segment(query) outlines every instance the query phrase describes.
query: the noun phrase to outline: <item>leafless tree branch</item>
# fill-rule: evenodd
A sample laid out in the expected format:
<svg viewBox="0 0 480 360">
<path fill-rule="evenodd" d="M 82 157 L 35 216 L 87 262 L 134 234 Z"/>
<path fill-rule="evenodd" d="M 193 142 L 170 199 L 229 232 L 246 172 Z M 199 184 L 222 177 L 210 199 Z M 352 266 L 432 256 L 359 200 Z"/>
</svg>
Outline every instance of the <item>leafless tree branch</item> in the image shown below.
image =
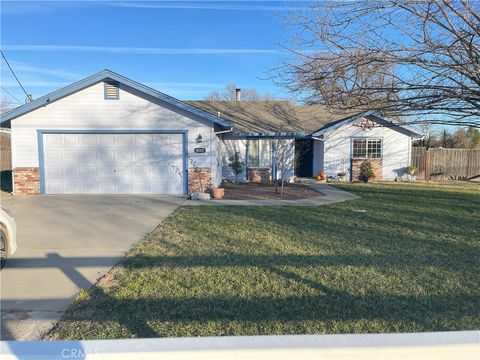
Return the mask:
<svg viewBox="0 0 480 360">
<path fill-rule="evenodd" d="M 287 48 L 293 57 L 275 69 L 277 82 L 285 86 L 293 93 L 302 97 L 306 102 L 323 104 L 337 111 L 356 111 L 375 110 L 387 116 L 401 117 L 416 123 L 426 122 L 480 127 L 480 0 L 423 0 L 417 1 L 397 0 L 365 1 L 319 1 L 310 3 L 308 10 L 291 13 L 285 20 L 290 26 L 294 26 L 296 35 Z"/>
</svg>

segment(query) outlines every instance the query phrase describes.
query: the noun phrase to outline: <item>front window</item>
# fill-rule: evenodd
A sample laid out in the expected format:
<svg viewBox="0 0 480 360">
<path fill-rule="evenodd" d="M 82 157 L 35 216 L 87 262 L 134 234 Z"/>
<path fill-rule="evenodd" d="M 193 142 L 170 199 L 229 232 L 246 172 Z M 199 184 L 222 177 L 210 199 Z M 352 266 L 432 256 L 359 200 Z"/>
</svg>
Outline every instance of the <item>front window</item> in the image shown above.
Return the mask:
<svg viewBox="0 0 480 360">
<path fill-rule="evenodd" d="M 248 142 L 248 160 L 247 158 L 248 167 L 265 168 L 270 168 L 272 165 L 272 156 L 271 141 L 268 139 L 249 139 Z"/>
<path fill-rule="evenodd" d="M 382 158 L 382 143 L 380 139 L 366 139 L 353 139 L 352 149 L 353 155 L 352 153 L 353 158 Z"/>
</svg>

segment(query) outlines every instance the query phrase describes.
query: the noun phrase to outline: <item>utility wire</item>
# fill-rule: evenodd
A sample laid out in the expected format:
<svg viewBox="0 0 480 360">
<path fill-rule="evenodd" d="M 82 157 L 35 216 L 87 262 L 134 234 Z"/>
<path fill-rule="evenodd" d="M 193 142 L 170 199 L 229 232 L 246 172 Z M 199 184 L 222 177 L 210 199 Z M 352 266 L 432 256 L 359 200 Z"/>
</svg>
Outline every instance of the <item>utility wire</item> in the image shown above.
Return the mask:
<svg viewBox="0 0 480 360">
<path fill-rule="evenodd" d="M 27 99 L 31 99 L 31 95 L 28 94 L 25 89 L 22 85 L 12 68 L 9 63 L 5 56 L 3 51 L 1 49 L 0 51 L 2 56 L 7 65 L 11 72 L 14 77 L 21 88 L 25 94 Z"/>
<path fill-rule="evenodd" d="M 1 90 L 2 89 L 11 97 L 16 100 L 19 104 L 23 104 L 18 98 L 11 93 L 3 86 L 1 86 Z"/>
</svg>

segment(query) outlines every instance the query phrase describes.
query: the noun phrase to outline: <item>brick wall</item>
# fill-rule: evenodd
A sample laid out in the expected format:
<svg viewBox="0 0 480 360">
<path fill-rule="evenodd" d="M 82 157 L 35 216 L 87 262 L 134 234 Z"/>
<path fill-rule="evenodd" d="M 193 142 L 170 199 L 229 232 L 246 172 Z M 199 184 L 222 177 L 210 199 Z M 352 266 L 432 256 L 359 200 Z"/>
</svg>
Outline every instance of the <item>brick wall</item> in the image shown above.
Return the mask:
<svg viewBox="0 0 480 360">
<path fill-rule="evenodd" d="M 270 168 L 248 168 L 248 174 L 249 182 L 256 183 L 267 182 L 271 181 L 272 177 L 272 173 Z"/>
<path fill-rule="evenodd" d="M 26 167 L 18 168 L 18 167 L 13 169 L 14 188 L 15 194 L 24 195 L 40 195 L 40 187 L 39 168 L 35 167 L 31 167 L 25 168 Z"/>
<path fill-rule="evenodd" d="M 351 172 L 352 176 L 352 181 L 364 181 L 361 177 L 361 173 L 360 169 L 361 165 L 365 160 L 365 159 L 354 158 L 353 160 L 352 158 L 352 168 Z M 374 178 L 369 181 L 378 181 L 382 179 L 382 159 L 380 158 L 375 158 L 373 159 L 367 159 L 372 163 L 375 176 Z"/>
<path fill-rule="evenodd" d="M 212 173 L 210 168 L 188 168 L 188 185 L 189 193 L 198 192 L 203 192 L 206 190 L 211 188 L 212 180 Z"/>
</svg>

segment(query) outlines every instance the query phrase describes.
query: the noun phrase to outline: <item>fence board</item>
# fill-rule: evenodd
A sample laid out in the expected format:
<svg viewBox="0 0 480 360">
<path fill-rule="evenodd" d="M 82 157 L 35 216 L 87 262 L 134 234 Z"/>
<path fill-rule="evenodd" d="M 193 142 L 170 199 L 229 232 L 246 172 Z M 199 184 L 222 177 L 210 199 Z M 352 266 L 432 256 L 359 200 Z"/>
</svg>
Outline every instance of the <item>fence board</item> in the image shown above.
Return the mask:
<svg viewBox="0 0 480 360">
<path fill-rule="evenodd" d="M 434 179 L 438 180 L 453 179 L 470 179 L 480 176 L 480 150 L 466 149 L 453 149 L 435 148 L 427 149 L 423 147 L 414 147 L 412 150 L 412 165 L 417 168 L 417 179 Z"/>
</svg>

